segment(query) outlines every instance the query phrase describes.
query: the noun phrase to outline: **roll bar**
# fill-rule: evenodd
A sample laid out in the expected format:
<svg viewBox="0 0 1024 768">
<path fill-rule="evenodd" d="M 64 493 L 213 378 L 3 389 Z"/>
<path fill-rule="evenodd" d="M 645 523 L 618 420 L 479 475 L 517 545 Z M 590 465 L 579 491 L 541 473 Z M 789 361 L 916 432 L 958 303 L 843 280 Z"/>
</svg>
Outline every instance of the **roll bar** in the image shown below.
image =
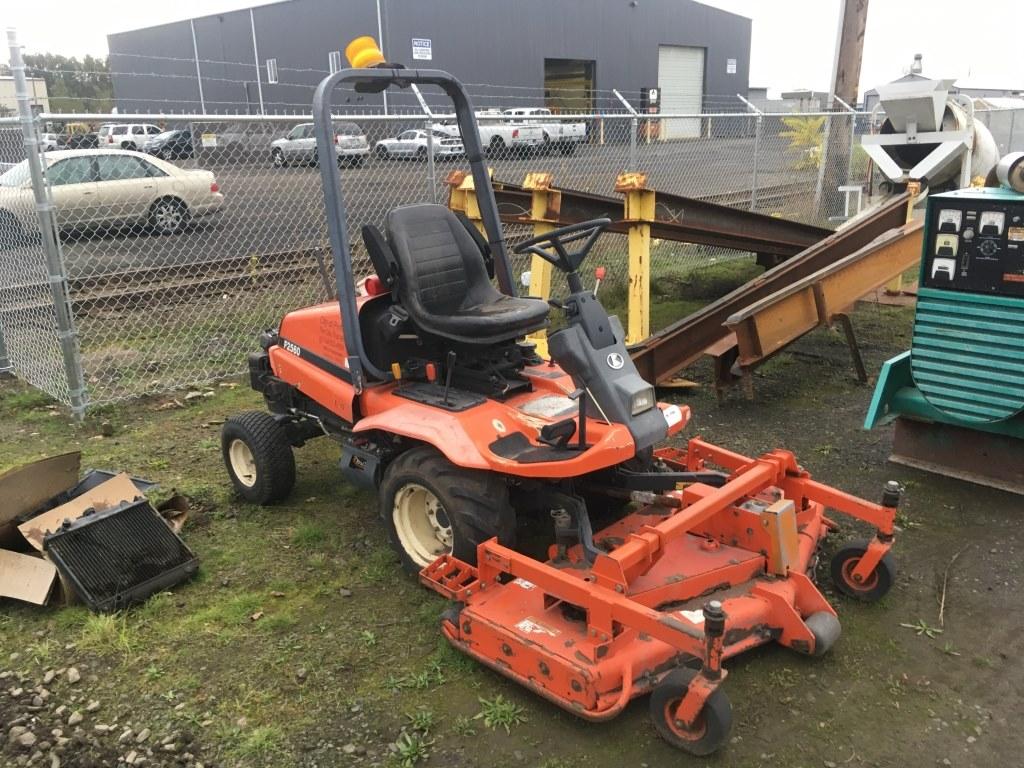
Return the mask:
<svg viewBox="0 0 1024 768">
<path fill-rule="evenodd" d="M 313 101 L 314 126 L 327 221 L 346 348 L 348 353 L 347 365 L 357 394 L 363 390 L 366 373 L 380 380 L 389 380 L 393 375 L 377 368 L 367 358 L 359 328 L 347 227 L 347 213 L 341 189 L 341 176 L 337 163 L 325 159 L 334 157 L 332 106 L 333 91 L 339 83 L 353 82 L 357 91 L 380 92 L 391 86 L 406 87 L 413 84 L 439 86 L 452 99 L 466 155 L 470 165 L 482 220 L 494 261 L 499 286 L 505 294 L 514 295 L 515 289 L 494 195 L 483 156 L 480 137 L 471 100 L 463 85 L 451 74 L 438 70 L 405 69 L 383 66 L 378 68 L 343 69 L 328 76 L 317 85 Z"/>
</svg>

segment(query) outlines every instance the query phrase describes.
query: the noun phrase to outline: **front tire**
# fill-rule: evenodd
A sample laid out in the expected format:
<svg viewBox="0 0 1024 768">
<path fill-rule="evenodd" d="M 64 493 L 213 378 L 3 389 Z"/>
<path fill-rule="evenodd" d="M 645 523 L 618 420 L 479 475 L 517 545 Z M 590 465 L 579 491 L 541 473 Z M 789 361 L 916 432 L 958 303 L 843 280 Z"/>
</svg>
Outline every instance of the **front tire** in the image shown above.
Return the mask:
<svg viewBox="0 0 1024 768">
<path fill-rule="evenodd" d="M 283 152 L 279 149 L 275 148 L 272 152 L 272 163 L 275 168 L 282 168 L 286 166 L 286 163 Z"/>
<path fill-rule="evenodd" d="M 229 418 L 221 429 L 222 456 L 230 478 L 238 494 L 247 501 L 262 505 L 267 505 L 285 499 L 294 487 L 296 471 L 293 451 L 283 427 L 267 412 L 251 411 Z"/>
<path fill-rule="evenodd" d="M 407 572 L 415 574 L 442 554 L 450 554 L 470 564 L 476 564 L 477 545 L 496 536 L 504 546 L 513 546 L 515 535 L 515 514 L 511 506 L 506 482 L 497 474 L 457 467 L 431 446 L 423 446 L 408 450 L 393 461 L 386 470 L 379 491 L 380 511 L 390 540 Z"/>
</svg>

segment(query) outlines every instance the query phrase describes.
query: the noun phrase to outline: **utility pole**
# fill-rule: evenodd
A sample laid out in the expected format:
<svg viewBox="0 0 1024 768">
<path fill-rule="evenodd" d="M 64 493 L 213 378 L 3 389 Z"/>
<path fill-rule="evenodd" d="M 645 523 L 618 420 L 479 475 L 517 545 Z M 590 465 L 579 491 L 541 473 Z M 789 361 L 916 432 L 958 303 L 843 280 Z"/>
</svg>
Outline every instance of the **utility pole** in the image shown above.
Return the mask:
<svg viewBox="0 0 1024 768">
<path fill-rule="evenodd" d="M 840 14 L 828 109 L 834 108 L 838 100 L 855 106 L 857 101 L 868 6 L 868 0 L 840 0 Z M 819 214 L 823 219 L 832 211 L 838 211 L 838 186 L 845 183 L 853 145 L 851 138 L 853 134 L 851 122 L 856 118 L 852 113 L 846 118 L 832 117 L 828 118 L 816 193 Z"/>
</svg>

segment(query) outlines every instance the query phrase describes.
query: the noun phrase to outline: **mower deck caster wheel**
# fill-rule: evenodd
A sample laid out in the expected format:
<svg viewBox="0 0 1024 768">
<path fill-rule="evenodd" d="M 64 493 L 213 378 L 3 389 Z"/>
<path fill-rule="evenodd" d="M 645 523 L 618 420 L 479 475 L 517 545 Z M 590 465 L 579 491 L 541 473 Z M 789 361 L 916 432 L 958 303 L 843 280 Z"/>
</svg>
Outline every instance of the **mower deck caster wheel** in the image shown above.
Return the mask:
<svg viewBox="0 0 1024 768">
<path fill-rule="evenodd" d="M 855 580 L 853 573 L 868 548 L 870 542 L 866 538 L 848 542 L 841 547 L 831 559 L 830 570 L 832 580 L 836 588 L 845 595 L 867 602 L 876 602 L 888 593 L 896 579 L 896 561 L 891 552 L 887 552 L 882 558 L 869 578 L 860 583 Z"/>
<path fill-rule="evenodd" d="M 251 411 L 228 418 L 222 429 L 222 456 L 234 487 L 241 497 L 250 502 L 265 505 L 280 501 L 287 497 L 294 485 L 296 472 L 294 454 L 285 429 L 267 412 Z"/>
<path fill-rule="evenodd" d="M 808 616 L 805 620 L 805 624 L 814 636 L 815 642 L 812 656 L 821 657 L 830 650 L 841 635 L 841 626 L 837 616 L 827 611 L 819 611 Z"/>
<path fill-rule="evenodd" d="M 674 718 L 675 710 L 699 671 L 688 668 L 680 668 L 668 674 L 654 689 L 650 697 L 650 716 L 659 735 L 672 746 L 698 756 L 710 755 L 725 743 L 730 733 L 732 722 L 731 705 L 724 691 L 719 687 L 708 697 L 692 729 L 687 728 Z"/>
</svg>

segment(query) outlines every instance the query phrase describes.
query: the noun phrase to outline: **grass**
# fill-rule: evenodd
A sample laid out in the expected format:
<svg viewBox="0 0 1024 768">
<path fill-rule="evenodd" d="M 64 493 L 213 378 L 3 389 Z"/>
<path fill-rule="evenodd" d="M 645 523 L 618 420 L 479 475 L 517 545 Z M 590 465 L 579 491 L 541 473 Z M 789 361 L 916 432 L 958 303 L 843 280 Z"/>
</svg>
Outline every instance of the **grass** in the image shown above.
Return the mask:
<svg viewBox="0 0 1024 768">
<path fill-rule="evenodd" d="M 77 642 L 78 649 L 95 652 L 101 655 L 118 654 L 125 657 L 131 656 L 139 645 L 134 626 L 130 625 L 126 614 L 117 613 L 113 614 L 91 614 L 87 615 Z"/>
<path fill-rule="evenodd" d="M 395 755 L 398 763 L 403 768 L 409 768 L 428 758 L 430 754 L 430 749 L 435 741 L 427 739 L 423 734 L 402 732 L 395 743 L 396 751 Z"/>
</svg>

